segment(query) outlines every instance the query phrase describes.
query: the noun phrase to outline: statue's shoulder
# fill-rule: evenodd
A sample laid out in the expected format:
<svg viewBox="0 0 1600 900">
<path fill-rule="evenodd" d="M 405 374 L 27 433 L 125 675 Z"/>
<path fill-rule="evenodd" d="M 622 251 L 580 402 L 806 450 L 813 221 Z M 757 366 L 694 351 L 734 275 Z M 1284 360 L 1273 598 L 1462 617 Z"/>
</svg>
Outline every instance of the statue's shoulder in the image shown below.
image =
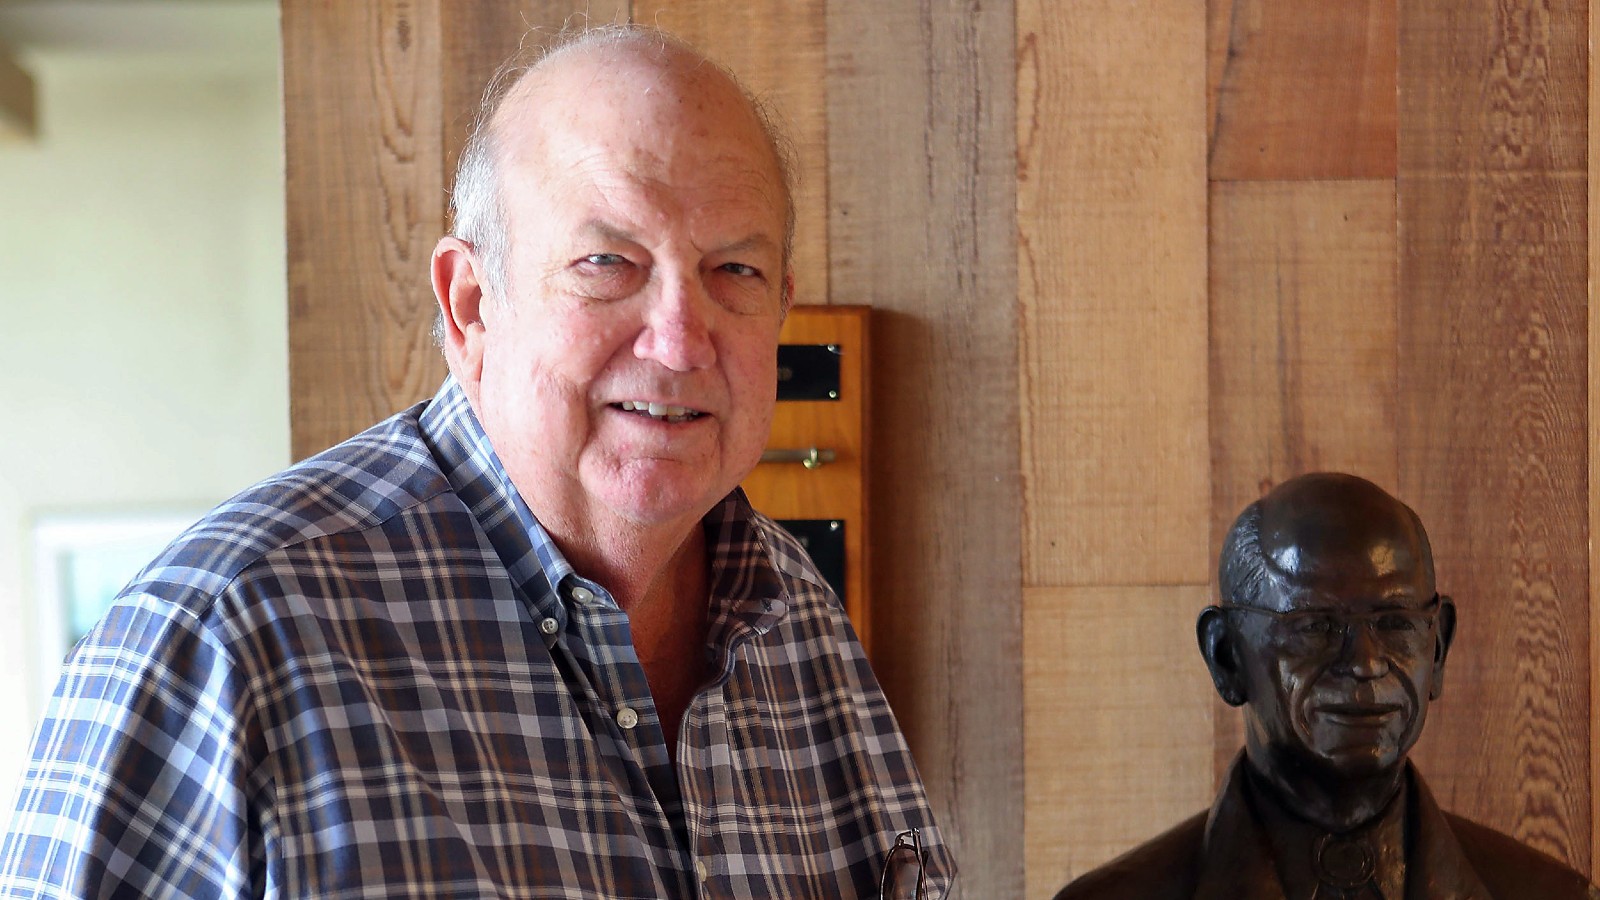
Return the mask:
<svg viewBox="0 0 1600 900">
<path fill-rule="evenodd" d="M 1540 897 L 1550 900 L 1588 900 L 1600 894 L 1585 876 L 1553 857 L 1529 846 L 1504 833 L 1446 811 L 1445 817 L 1466 858 L 1486 887 L 1498 898 Z"/>
<path fill-rule="evenodd" d="M 1189 900 L 1194 893 L 1200 867 L 1200 857 L 1208 813 L 1201 812 L 1164 833 L 1074 880 L 1057 894 L 1055 900 Z"/>
</svg>

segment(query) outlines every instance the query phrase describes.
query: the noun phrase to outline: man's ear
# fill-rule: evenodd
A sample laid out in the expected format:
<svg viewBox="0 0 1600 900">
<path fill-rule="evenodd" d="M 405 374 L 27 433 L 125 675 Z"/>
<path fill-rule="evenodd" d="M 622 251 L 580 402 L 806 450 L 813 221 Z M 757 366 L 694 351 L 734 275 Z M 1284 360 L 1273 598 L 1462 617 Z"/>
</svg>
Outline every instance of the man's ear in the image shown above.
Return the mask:
<svg viewBox="0 0 1600 900">
<path fill-rule="evenodd" d="M 484 330 L 482 315 L 484 302 L 482 263 L 472 246 L 456 237 L 446 236 L 438 241 L 431 260 L 431 281 L 441 315 L 440 328 L 441 346 L 451 371 L 473 397 L 481 376 Z"/>
<path fill-rule="evenodd" d="M 1197 637 L 1200 649 L 1216 688 L 1222 699 L 1231 706 L 1237 707 L 1243 705 L 1248 699 L 1244 686 L 1245 682 L 1225 609 L 1215 606 L 1208 606 L 1201 613 L 1197 623 Z"/>
<path fill-rule="evenodd" d="M 1457 621 L 1457 610 L 1451 597 L 1440 595 L 1437 616 L 1437 631 L 1433 657 L 1429 696 L 1430 700 L 1437 699 L 1442 693 L 1445 664 L 1449 650 L 1453 642 Z"/>
</svg>

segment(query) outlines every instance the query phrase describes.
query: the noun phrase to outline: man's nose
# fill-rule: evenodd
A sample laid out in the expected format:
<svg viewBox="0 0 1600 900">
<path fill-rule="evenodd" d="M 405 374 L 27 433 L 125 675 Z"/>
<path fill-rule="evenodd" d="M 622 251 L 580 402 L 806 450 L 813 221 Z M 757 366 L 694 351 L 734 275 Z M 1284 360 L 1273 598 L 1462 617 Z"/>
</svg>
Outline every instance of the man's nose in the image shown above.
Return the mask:
<svg viewBox="0 0 1600 900">
<path fill-rule="evenodd" d="M 1355 619 L 1345 624 L 1343 644 L 1337 668 L 1358 679 L 1375 679 L 1388 674 L 1390 666 L 1383 645 L 1376 637 L 1370 623 L 1360 619 Z"/>
<path fill-rule="evenodd" d="M 711 366 L 715 362 L 716 354 L 711 332 L 711 319 L 714 302 L 696 273 L 688 273 L 664 280 L 656 296 L 649 298 L 643 327 L 635 343 L 635 355 L 639 358 L 654 361 L 674 371 L 684 372 Z"/>
</svg>

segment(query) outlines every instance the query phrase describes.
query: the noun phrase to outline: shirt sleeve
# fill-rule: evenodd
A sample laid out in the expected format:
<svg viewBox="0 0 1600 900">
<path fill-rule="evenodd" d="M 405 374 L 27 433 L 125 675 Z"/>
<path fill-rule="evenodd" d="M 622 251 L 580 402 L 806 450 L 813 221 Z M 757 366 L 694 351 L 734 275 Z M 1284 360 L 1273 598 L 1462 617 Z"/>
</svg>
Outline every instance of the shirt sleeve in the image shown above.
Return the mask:
<svg viewBox="0 0 1600 900">
<path fill-rule="evenodd" d="M 97 628 L 70 654 L 48 711 L 34 735 L 29 761 L 0 851 L 0 896 L 159 897 L 206 898 L 257 895 L 264 879 L 262 829 L 249 801 L 265 786 L 249 786 L 251 747 L 260 747 L 260 732 L 248 716 L 247 692 L 223 640 L 186 609 L 143 595 L 122 598 Z"/>
</svg>

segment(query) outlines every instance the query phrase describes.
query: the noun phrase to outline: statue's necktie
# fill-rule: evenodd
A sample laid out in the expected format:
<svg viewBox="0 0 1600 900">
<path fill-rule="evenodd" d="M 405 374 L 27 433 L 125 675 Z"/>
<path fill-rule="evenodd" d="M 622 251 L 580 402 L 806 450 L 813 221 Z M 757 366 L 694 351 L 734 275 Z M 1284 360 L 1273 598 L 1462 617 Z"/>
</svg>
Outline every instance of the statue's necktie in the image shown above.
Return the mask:
<svg viewBox="0 0 1600 900">
<path fill-rule="evenodd" d="M 1377 854 L 1371 842 L 1364 837 L 1359 837 L 1325 834 L 1316 841 L 1312 849 L 1312 868 L 1319 884 L 1312 900 L 1385 900 L 1376 880 Z"/>
</svg>

